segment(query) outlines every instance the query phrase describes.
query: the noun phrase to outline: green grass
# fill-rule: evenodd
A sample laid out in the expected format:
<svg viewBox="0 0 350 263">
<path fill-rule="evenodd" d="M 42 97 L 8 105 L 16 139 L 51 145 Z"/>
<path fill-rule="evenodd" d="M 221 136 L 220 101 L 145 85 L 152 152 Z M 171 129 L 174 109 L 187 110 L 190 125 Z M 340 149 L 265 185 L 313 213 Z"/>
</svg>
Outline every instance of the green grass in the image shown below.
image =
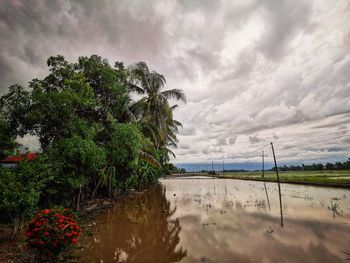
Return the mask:
<svg viewBox="0 0 350 263">
<path fill-rule="evenodd" d="M 281 182 L 297 183 L 314 184 L 325 185 L 348 186 L 350 187 L 350 170 L 324 170 L 320 171 L 289 171 L 279 172 Z M 265 178 L 262 177 L 262 172 L 241 172 L 223 173 L 225 174 L 218 173 L 218 176 L 223 176 L 223 177 L 239 179 L 253 180 L 276 181 L 276 172 L 269 171 L 265 173 Z"/>
</svg>

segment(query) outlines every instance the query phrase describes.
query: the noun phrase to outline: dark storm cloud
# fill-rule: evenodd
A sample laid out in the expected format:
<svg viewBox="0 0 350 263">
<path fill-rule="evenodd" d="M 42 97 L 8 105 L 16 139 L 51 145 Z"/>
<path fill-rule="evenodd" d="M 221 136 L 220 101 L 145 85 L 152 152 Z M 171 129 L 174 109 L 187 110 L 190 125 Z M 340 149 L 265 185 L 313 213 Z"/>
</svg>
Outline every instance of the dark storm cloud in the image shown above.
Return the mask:
<svg viewBox="0 0 350 263">
<path fill-rule="evenodd" d="M 290 1 L 266 0 L 262 2 L 266 12 L 267 22 L 267 29 L 258 47 L 265 55 L 272 59 L 278 60 L 286 54 L 288 46 L 298 32 L 308 31 L 310 27 L 309 20 L 311 13 L 310 3 L 303 1 Z"/>
<path fill-rule="evenodd" d="M 137 10 L 123 2 L 95 1 L 5 1 L 0 4 L 0 22 L 1 26 L 0 37 L 2 39 L 0 44 L 1 52 L 0 70 L 3 76 L 0 81 L 1 89 L 15 82 L 26 82 L 38 72 L 45 72 L 46 68 L 45 62 L 49 56 L 59 54 L 65 55 L 69 59 L 74 59 L 80 55 L 100 54 L 105 56 L 109 55 L 114 59 L 124 59 L 128 62 L 134 62 L 141 59 L 146 60 L 155 57 L 164 45 L 164 36 L 162 28 L 162 18 L 154 13 L 153 7 L 144 1 Z"/>
<path fill-rule="evenodd" d="M 25 84 L 34 77 L 43 77 L 47 72 L 46 59 L 52 55 L 62 54 L 70 61 L 76 60 L 78 56 L 96 54 L 108 58 L 110 62 L 123 61 L 127 64 L 145 60 L 151 68 L 165 75 L 167 79 L 167 88 L 179 88 L 184 90 L 188 99 L 187 105 L 181 105 L 175 112 L 175 117 L 185 125 L 179 136 L 179 147 L 174 150 L 179 161 L 201 161 L 233 158 L 237 161 L 254 160 L 254 152 L 260 152 L 261 146 L 273 140 L 280 147 L 283 160 L 291 161 L 304 158 L 315 159 L 339 158 L 350 146 L 349 136 L 350 84 L 350 5 L 344 1 L 331 2 L 326 0 L 309 1 L 297 0 L 252 0 L 248 1 L 184 0 L 141 1 L 137 0 L 99 1 L 92 0 L 80 1 L 7 0 L 0 3 L 0 94 L 4 93 L 10 84 L 19 83 Z M 303 140 L 309 136 L 311 143 L 319 142 L 322 137 L 324 151 L 317 151 L 313 144 L 309 148 Z M 28 144 L 36 140 L 30 137 L 23 139 L 23 143 Z M 326 149 L 340 149 L 335 151 Z"/>
<path fill-rule="evenodd" d="M 0 70 L 1 74 L 0 81 L 0 95 L 2 94 L 4 90 L 3 86 L 6 86 L 10 84 L 14 79 L 13 74 L 14 76 L 15 71 L 12 67 L 11 64 L 4 55 L 0 54 Z"/>
</svg>

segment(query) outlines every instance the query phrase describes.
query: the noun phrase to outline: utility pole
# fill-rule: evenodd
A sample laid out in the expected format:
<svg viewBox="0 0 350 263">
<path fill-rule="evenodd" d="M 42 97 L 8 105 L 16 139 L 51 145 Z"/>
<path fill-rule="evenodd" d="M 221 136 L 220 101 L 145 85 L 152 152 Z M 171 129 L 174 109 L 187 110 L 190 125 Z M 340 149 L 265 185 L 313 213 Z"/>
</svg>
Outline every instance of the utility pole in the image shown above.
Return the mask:
<svg viewBox="0 0 350 263">
<path fill-rule="evenodd" d="M 222 175 L 224 175 L 224 161 L 223 159 L 223 164 Z"/>
<path fill-rule="evenodd" d="M 262 150 L 262 178 L 264 178 L 264 150 Z"/>
<path fill-rule="evenodd" d="M 280 185 L 280 181 L 279 177 L 278 168 L 275 155 L 274 147 L 272 141 L 271 144 L 274 160 L 275 167 L 276 171 L 278 187 L 279 195 L 280 210 L 281 220 L 281 224 L 282 228 L 284 226 L 283 219 L 282 203 L 281 192 Z"/>
</svg>

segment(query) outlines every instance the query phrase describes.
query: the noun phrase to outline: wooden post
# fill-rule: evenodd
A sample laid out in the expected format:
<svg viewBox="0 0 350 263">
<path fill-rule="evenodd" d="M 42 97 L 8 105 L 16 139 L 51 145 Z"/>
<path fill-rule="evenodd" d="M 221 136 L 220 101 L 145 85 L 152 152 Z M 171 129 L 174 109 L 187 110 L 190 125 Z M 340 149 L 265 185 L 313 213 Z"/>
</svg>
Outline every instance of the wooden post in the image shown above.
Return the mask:
<svg viewBox="0 0 350 263">
<path fill-rule="evenodd" d="M 262 150 L 262 178 L 264 178 L 264 150 Z"/>
<path fill-rule="evenodd" d="M 224 175 L 224 159 L 223 162 L 223 166 L 222 175 Z"/>
<path fill-rule="evenodd" d="M 212 171 L 214 174 L 214 169 L 213 162 L 212 160 Z"/>
<path fill-rule="evenodd" d="M 278 187 L 279 196 L 280 210 L 281 220 L 281 224 L 282 228 L 284 226 L 283 219 L 283 218 L 282 201 L 280 185 L 280 181 L 279 177 L 278 168 L 275 155 L 273 143 L 271 141 L 271 144 L 274 160 L 275 167 L 276 171 Z"/>
</svg>

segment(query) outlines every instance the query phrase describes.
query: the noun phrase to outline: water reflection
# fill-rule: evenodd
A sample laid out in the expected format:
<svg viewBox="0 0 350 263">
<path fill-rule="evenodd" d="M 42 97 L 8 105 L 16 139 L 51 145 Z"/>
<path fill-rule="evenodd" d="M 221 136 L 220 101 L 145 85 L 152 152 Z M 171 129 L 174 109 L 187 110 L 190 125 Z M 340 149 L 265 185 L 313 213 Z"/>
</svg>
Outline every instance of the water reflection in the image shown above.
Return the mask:
<svg viewBox="0 0 350 263">
<path fill-rule="evenodd" d="M 170 179 L 162 180 L 162 184 L 130 201 L 121 203 L 97 218 L 94 236 L 84 241 L 88 248 L 81 252 L 80 262 L 175 262 L 180 261 L 185 263 L 200 262 L 329 262 L 344 262 L 348 257 L 350 238 L 350 190 L 293 185 L 283 185 L 282 191 L 285 227 L 280 227 L 280 211 L 277 185 L 272 183 L 211 179 Z"/>
<path fill-rule="evenodd" d="M 187 256 L 182 262 L 342 262 L 348 257 L 341 251 L 348 251 L 350 242 L 350 210 L 349 190 L 287 185 L 283 185 L 282 194 L 284 202 L 285 228 L 280 227 L 280 216 L 277 184 L 229 180 L 203 180 L 184 181 L 178 180 L 165 180 L 161 182 L 167 186 L 167 198 L 178 208 L 174 216 L 179 219 L 183 229 L 180 234 L 181 243 L 187 250 Z M 326 204 L 335 197 L 343 210 L 342 216 L 333 218 Z M 215 184 L 215 195 L 211 190 Z"/>
<path fill-rule="evenodd" d="M 263 182 L 264 186 L 265 194 L 266 192 L 266 197 L 269 209 L 270 212 L 271 210 L 271 208 L 268 194 L 266 186 L 266 184 L 267 183 Z"/>
<path fill-rule="evenodd" d="M 176 207 L 171 208 L 170 203 L 165 196 L 165 189 L 162 185 L 157 185 L 152 189 L 130 201 L 121 203 L 106 213 L 97 218 L 96 224 L 95 235 L 84 241 L 87 247 L 87 250 L 82 251 L 80 261 L 85 262 L 180 262 L 186 255 L 186 250 L 179 246 L 179 234 L 181 230 L 179 219 L 171 218 L 176 211 Z"/>
</svg>

